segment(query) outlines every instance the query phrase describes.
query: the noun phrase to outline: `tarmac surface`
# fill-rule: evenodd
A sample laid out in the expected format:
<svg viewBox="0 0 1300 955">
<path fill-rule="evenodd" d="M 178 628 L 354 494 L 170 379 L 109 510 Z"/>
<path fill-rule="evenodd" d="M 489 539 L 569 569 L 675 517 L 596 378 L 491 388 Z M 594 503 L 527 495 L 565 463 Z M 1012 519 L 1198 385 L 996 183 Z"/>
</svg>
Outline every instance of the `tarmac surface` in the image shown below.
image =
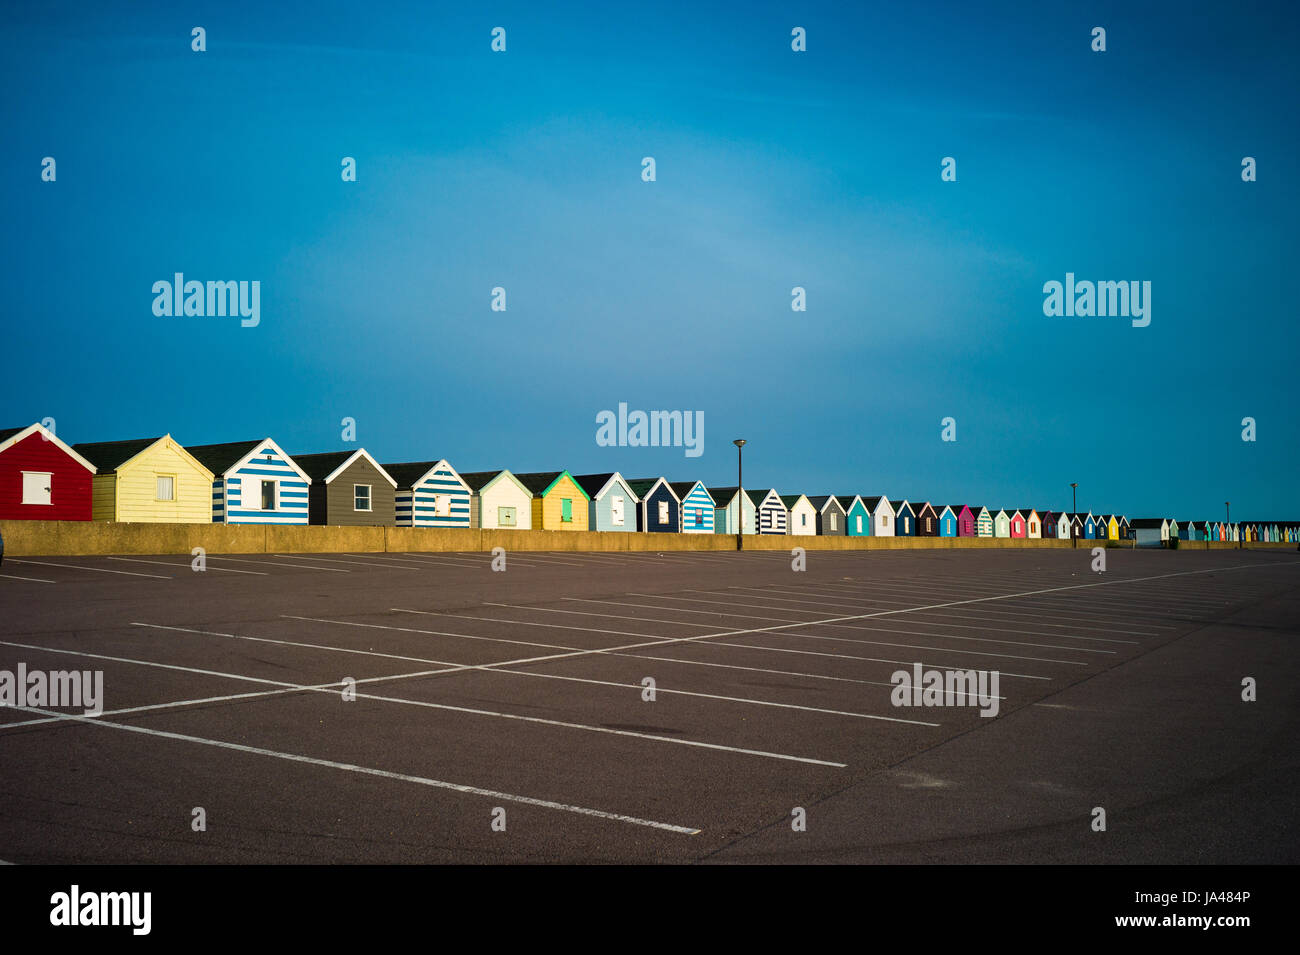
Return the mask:
<svg viewBox="0 0 1300 955">
<path fill-rule="evenodd" d="M 76 706 L 0 706 L 0 860 L 13 863 L 370 863 L 623 862 L 1293 863 L 1300 860 L 1300 650 L 1300 555 L 1292 551 L 1107 551 L 1104 573 L 1080 550 L 808 552 L 802 573 L 785 553 L 511 553 L 498 573 L 489 554 L 362 554 L 210 556 L 202 573 L 185 556 L 7 558 L 0 570 L 0 671 L 103 671 L 103 713 L 88 717 Z M 940 706 L 894 706 L 892 674 L 916 665 L 942 671 L 997 671 L 997 716 L 943 692 Z M 1243 679 L 1255 680 L 1257 700 L 1243 701 Z M 1095 809 L 1105 810 L 1106 831 L 1094 831 Z"/>
</svg>

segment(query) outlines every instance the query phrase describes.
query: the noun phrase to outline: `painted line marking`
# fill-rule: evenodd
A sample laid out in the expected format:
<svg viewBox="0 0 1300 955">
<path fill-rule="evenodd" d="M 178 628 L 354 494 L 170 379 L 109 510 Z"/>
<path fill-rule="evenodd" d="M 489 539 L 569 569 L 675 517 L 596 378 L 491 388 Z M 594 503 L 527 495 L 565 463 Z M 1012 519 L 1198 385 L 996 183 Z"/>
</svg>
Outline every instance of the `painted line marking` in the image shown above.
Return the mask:
<svg viewBox="0 0 1300 955">
<path fill-rule="evenodd" d="M 27 707 L 21 709 L 64 720 L 234 751 L 416 784 L 592 817 L 688 835 L 697 835 L 702 829 L 677 825 L 563 803 L 408 774 L 240 744 L 177 733 L 59 713 Z"/>
<path fill-rule="evenodd" d="M 23 563 L 55 567 L 62 567 L 90 571 L 151 578 L 156 579 L 174 579 L 170 576 L 148 574 L 103 568 L 88 567 L 80 565 L 74 565 L 25 559 L 9 558 L 13 563 Z"/>
<path fill-rule="evenodd" d="M 106 559 L 161 565 L 181 569 L 192 568 L 192 564 L 140 559 L 111 556 Z M 212 570 L 222 572 L 252 575 L 270 576 L 267 573 L 226 568 L 213 567 Z"/>
</svg>

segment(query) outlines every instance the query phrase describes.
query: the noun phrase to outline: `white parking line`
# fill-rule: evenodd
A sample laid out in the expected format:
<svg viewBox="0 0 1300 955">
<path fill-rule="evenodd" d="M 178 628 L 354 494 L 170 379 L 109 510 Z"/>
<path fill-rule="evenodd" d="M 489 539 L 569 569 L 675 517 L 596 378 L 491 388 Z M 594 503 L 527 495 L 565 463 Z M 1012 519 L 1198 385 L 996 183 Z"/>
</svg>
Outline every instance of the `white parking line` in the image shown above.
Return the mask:
<svg viewBox="0 0 1300 955">
<path fill-rule="evenodd" d="M 107 559 L 113 560 L 153 564 L 172 567 L 178 569 L 190 569 L 191 565 L 187 563 L 178 563 L 166 561 L 158 561 L 135 558 L 113 557 L 108 557 Z M 215 571 L 240 574 L 270 576 L 267 573 L 226 568 L 213 567 L 211 569 Z"/>
<path fill-rule="evenodd" d="M 6 574 L 0 574 L 0 577 L 28 582 L 38 582 L 50 584 L 56 583 L 56 581 L 36 578 L 29 578 L 16 575 Z"/>
<path fill-rule="evenodd" d="M 280 567 L 296 567 L 302 569 L 309 569 L 314 571 L 344 573 L 352 573 L 348 570 L 337 568 L 323 568 L 315 565 L 295 564 L 284 563 L 279 561 L 260 560 L 248 558 L 236 558 L 209 554 L 205 557 L 208 561 L 217 560 L 268 565 Z"/>
<path fill-rule="evenodd" d="M 64 720 L 207 746 L 395 780 L 576 814 L 690 835 L 699 834 L 700 829 L 644 819 L 636 817 L 456 783 L 296 754 L 126 724 L 115 723 L 76 715 L 56 713 L 31 707 L 20 708 Z"/>
<path fill-rule="evenodd" d="M 372 568 L 385 567 L 392 569 L 416 571 L 420 568 L 413 566 L 392 566 L 359 560 L 350 560 L 335 558 L 326 558 L 300 554 L 296 555 L 286 555 L 276 554 L 275 557 L 279 559 L 301 559 L 333 563 L 340 563 L 367 566 Z M 334 568 L 316 568 L 313 564 L 313 569 L 336 569 Z"/>
<path fill-rule="evenodd" d="M 844 768 L 847 764 L 816 759 L 641 732 L 440 703 L 359 692 L 357 698 L 536 724 L 715 750 L 782 760 Z M 307 685 L 140 660 L 62 649 L 58 649 L 0 641 L 1 645 L 201 674 L 280 687 L 261 695 L 266 696 L 310 692 L 338 695 L 341 680 L 331 684 Z M 483 666 L 446 663 L 446 668 L 367 678 L 355 681 L 357 685 L 411 679 L 467 670 L 494 669 L 502 665 Z M 280 643 L 271 639 L 145 623 L 132 625 L 259 642 Z M 35 725 L 45 720 L 0 725 L 0 730 Z M 518 676 L 532 676 L 555 679 L 561 677 L 514 671 L 499 671 Z M 191 700 L 170 704 L 155 704 L 149 710 L 189 704 Z M 639 684 L 608 684 L 612 686 L 624 686 L 639 693 L 642 688 Z M 569 677 L 575 682 L 596 682 Z M 248 696 L 219 698 L 224 701 Z M 688 691 L 671 691 L 684 694 Z"/>
<path fill-rule="evenodd" d="M 170 576 L 147 574 L 142 573 L 84 566 L 24 559 L 11 558 L 12 563 L 20 563 L 85 570 L 89 571 L 151 578 L 156 579 L 174 579 Z"/>
</svg>

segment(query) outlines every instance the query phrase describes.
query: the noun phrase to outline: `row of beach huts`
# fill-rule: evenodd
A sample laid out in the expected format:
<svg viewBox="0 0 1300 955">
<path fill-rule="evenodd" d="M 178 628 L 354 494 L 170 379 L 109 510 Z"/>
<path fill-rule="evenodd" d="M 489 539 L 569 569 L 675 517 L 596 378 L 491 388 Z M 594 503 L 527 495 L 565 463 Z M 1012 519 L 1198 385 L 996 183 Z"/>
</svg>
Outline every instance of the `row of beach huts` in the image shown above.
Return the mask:
<svg viewBox="0 0 1300 955">
<path fill-rule="evenodd" d="M 382 525 L 447 528 L 530 529 L 665 533 L 966 537 L 1132 541 L 1139 546 L 1169 546 L 1174 540 L 1300 542 L 1300 523 L 1284 521 L 1179 521 L 1168 518 L 1129 519 L 1122 515 L 920 502 L 861 494 L 780 494 L 777 490 L 706 486 L 700 481 L 670 481 L 664 477 L 626 479 L 619 472 L 577 475 L 564 471 L 514 473 L 506 469 L 460 473 L 446 460 L 380 464 L 364 448 L 290 456 L 272 439 L 184 447 L 170 436 L 68 445 L 39 423 L 0 431 L 0 519 L 184 523 Z"/>
</svg>

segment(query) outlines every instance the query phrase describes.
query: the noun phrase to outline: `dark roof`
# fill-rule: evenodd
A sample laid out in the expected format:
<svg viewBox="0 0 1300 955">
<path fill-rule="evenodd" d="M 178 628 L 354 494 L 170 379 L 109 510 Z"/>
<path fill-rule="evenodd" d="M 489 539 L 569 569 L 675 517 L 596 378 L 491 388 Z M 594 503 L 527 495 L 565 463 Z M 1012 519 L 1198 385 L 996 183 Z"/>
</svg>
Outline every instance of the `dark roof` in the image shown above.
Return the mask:
<svg viewBox="0 0 1300 955">
<path fill-rule="evenodd" d="M 73 450 L 93 464 L 98 475 L 112 473 L 125 462 L 160 440 L 163 436 L 149 438 L 110 442 L 86 443 L 73 445 Z"/>
<path fill-rule="evenodd" d="M 552 472 L 532 472 L 520 474 L 514 476 L 531 492 L 536 496 L 541 494 L 562 475 L 564 471 L 556 471 Z"/>
<path fill-rule="evenodd" d="M 0 442 L 1 442 L 26 429 L 25 427 L 30 427 L 30 425 L 23 427 L 10 429 L 0 429 Z"/>
<path fill-rule="evenodd" d="M 764 489 L 758 490 L 750 489 L 746 489 L 745 492 L 753 504 L 757 507 L 761 505 L 763 501 L 770 491 L 770 489 Z"/>
<path fill-rule="evenodd" d="M 904 502 L 904 500 L 892 500 L 889 502 L 891 507 L 896 513 Z M 915 506 L 909 503 L 909 507 L 915 512 Z"/>
<path fill-rule="evenodd" d="M 323 480 L 357 452 L 353 450 L 296 455 L 293 459 L 313 481 Z"/>
<path fill-rule="evenodd" d="M 670 486 L 679 499 L 684 499 L 696 485 L 697 481 L 686 481 L 684 482 L 669 482 Z"/>
<path fill-rule="evenodd" d="M 827 503 L 833 498 L 842 511 L 844 508 L 843 503 L 837 495 L 818 495 L 809 498 L 810 503 L 820 512 L 824 509 Z"/>
<path fill-rule="evenodd" d="M 787 509 L 792 508 L 802 494 L 794 494 L 792 495 L 779 495 L 780 499 Z"/>
<path fill-rule="evenodd" d="M 589 497 L 594 498 L 617 472 L 607 472 L 609 473 L 597 474 L 574 475 L 574 480 L 579 484 Z"/>
<path fill-rule="evenodd" d="M 944 507 L 951 509 L 954 515 L 959 515 L 962 509 L 968 505 L 956 504 L 950 504 L 936 509 L 942 512 Z M 973 514 L 976 508 L 971 508 Z"/>
<path fill-rule="evenodd" d="M 1143 518 L 1130 521 L 1130 526 L 1136 529 L 1158 529 L 1166 519 L 1156 518 Z"/>
<path fill-rule="evenodd" d="M 707 487 L 706 489 L 717 505 L 722 506 L 729 505 L 730 501 L 736 496 L 738 488 L 734 486 L 728 487 Z"/>
<path fill-rule="evenodd" d="M 223 474 L 266 439 L 262 438 L 256 440 L 197 446 L 186 446 L 185 450 L 216 475 Z"/>
<path fill-rule="evenodd" d="M 882 496 L 875 496 L 865 497 L 865 495 L 862 499 L 866 508 L 874 514 L 879 505 L 880 501 L 886 499 Z"/>
<path fill-rule="evenodd" d="M 460 477 L 473 492 L 478 492 L 488 483 L 501 473 L 504 469 L 464 473 L 460 473 Z"/>
<path fill-rule="evenodd" d="M 417 481 L 437 465 L 442 458 L 429 461 L 388 464 L 381 465 L 394 480 L 398 488 L 403 489 L 412 487 Z"/>
<path fill-rule="evenodd" d="M 656 477 L 654 478 L 630 479 L 627 482 L 630 489 L 640 498 L 644 500 L 651 489 L 661 478 Z M 671 485 L 669 487 L 671 491 Z"/>
</svg>

